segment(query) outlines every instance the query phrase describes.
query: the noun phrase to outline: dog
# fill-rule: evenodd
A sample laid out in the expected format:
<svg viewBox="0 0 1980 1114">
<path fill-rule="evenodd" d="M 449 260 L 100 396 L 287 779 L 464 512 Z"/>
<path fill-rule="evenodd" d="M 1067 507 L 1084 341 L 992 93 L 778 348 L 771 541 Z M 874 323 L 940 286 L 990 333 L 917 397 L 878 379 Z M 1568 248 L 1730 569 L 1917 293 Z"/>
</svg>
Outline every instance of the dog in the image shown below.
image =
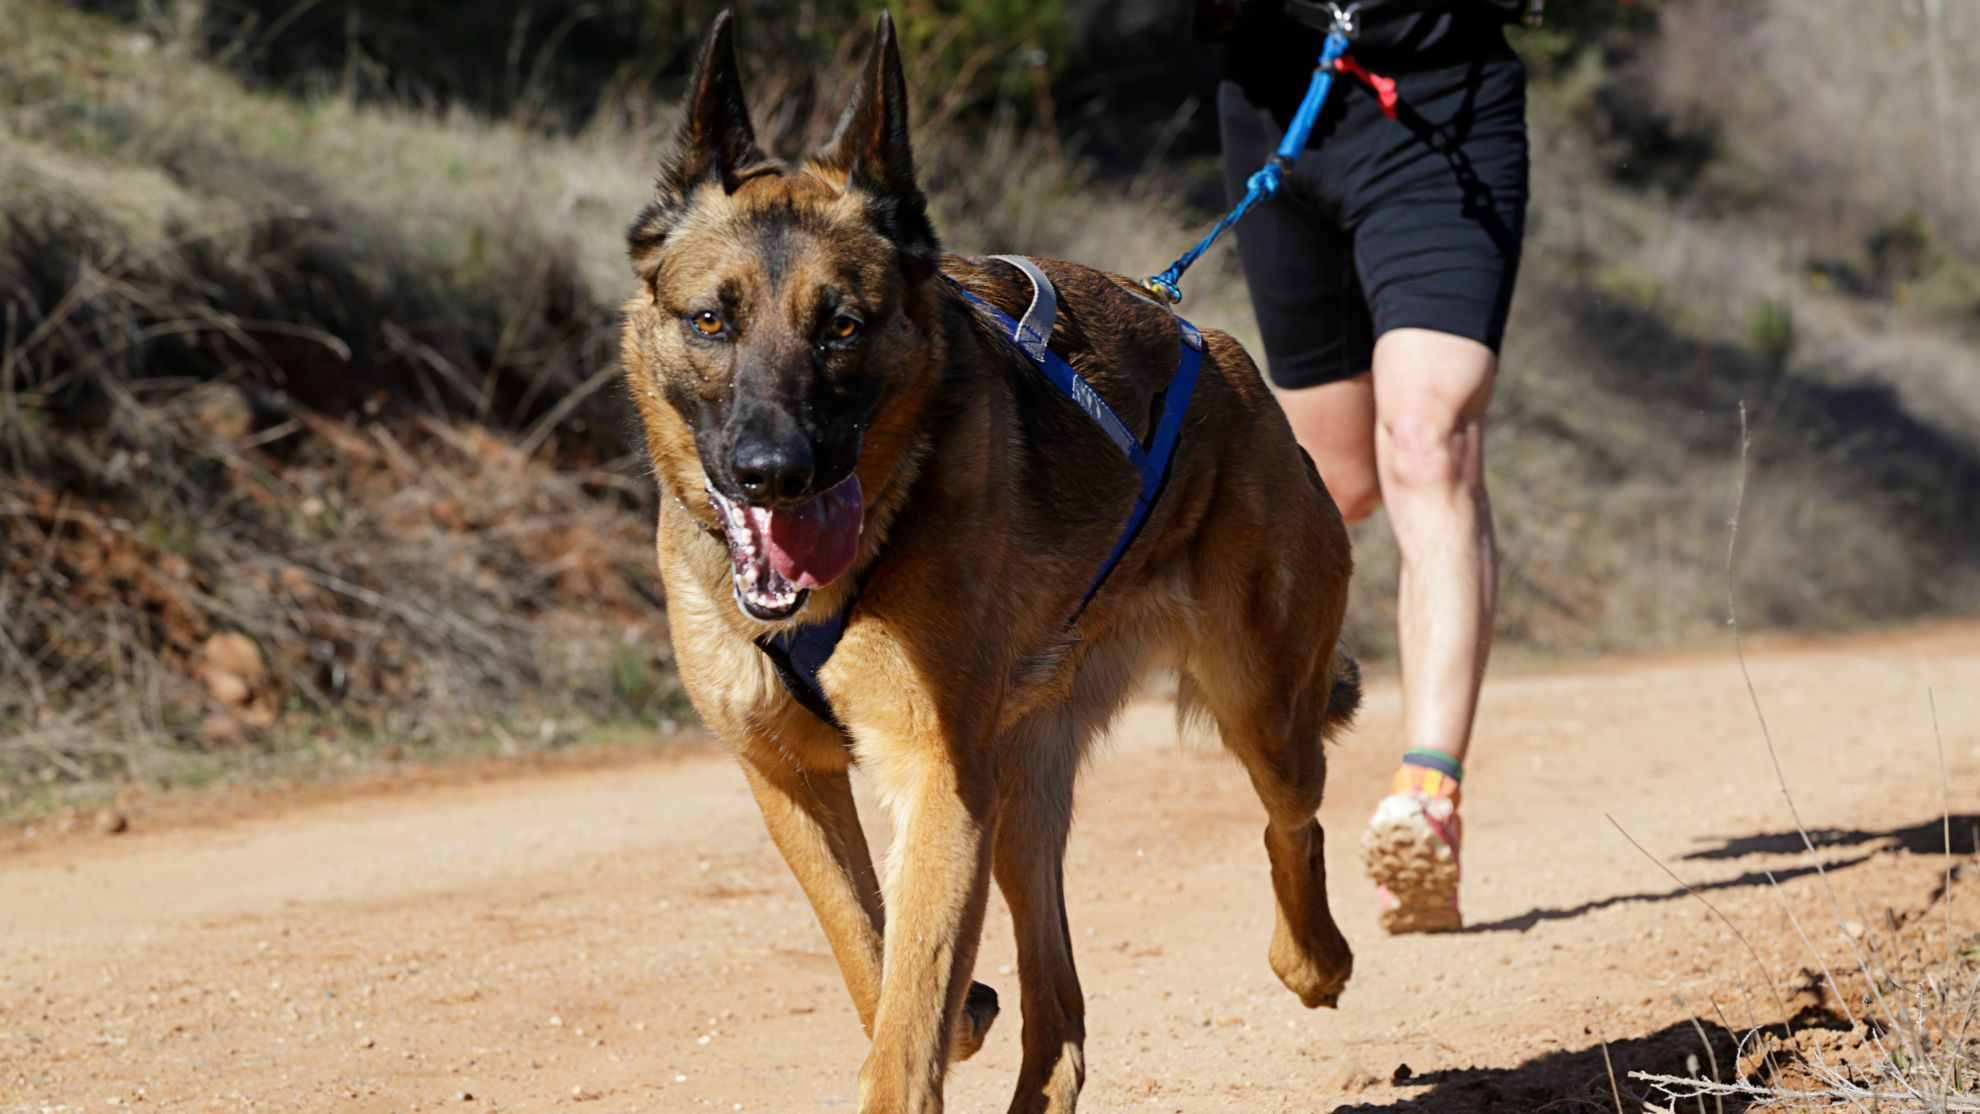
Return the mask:
<svg viewBox="0 0 1980 1114">
<path fill-rule="evenodd" d="M 1181 715 L 1203 714 L 1248 771 L 1268 814 L 1265 842 L 1277 908 L 1269 964 L 1308 1007 L 1336 1005 L 1353 961 L 1328 907 L 1319 822 L 1328 737 L 1350 720 L 1360 693 L 1355 663 L 1337 650 L 1352 563 L 1343 521 L 1248 355 L 1228 335 L 1193 329 L 1126 279 L 1063 262 L 962 258 L 942 252 L 913 168 L 905 78 L 891 22 L 883 14 L 855 91 L 831 142 L 794 163 L 771 158 L 755 141 L 726 12 L 704 41 L 675 148 L 627 239 L 638 290 L 624 306 L 623 369 L 660 490 L 656 546 L 681 681 L 704 722 L 734 751 L 774 839 L 820 919 L 871 1045 L 858 1077 L 858 1110 L 874 1114 L 940 1111 L 946 1065 L 978 1050 L 999 1008 L 995 992 L 970 980 L 992 878 L 1014 917 L 1023 1023 L 1021 1067 L 1012 1112 L 1073 1112 L 1084 1076 L 1084 1010 L 1064 907 L 1062 869 L 1077 770 L 1146 668 L 1176 668 Z M 848 780 L 853 764 L 870 772 L 897 832 L 882 875 L 875 872 Z M 1156 413 L 1172 445 L 1150 484 Z M 1069 370 L 1071 386 L 1048 383 L 1046 366 Z"/>
</svg>

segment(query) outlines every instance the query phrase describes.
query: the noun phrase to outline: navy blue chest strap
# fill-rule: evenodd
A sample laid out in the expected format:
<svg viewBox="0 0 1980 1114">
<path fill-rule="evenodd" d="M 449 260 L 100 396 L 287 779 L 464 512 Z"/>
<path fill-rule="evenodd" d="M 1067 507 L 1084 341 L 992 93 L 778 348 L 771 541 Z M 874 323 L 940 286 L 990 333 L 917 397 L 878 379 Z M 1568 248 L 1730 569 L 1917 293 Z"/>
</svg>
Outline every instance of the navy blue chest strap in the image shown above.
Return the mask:
<svg viewBox="0 0 1980 1114">
<path fill-rule="evenodd" d="M 844 731 L 819 682 L 818 672 L 832 655 L 842 636 L 853 605 L 857 599 L 856 594 L 838 611 L 818 621 L 758 638 L 757 643 L 785 688 L 797 702 L 832 727 Z"/>
<path fill-rule="evenodd" d="M 1204 348 L 1202 334 L 1188 321 L 1175 316 L 1181 335 L 1181 357 L 1167 387 L 1155 398 L 1149 438 L 1139 440 L 1104 397 L 1048 345 L 1057 311 L 1056 291 L 1048 277 L 1028 257 L 994 256 L 1025 274 L 1035 288 L 1033 298 L 1023 317 L 1016 319 L 949 279 L 962 296 L 1004 330 L 1014 345 L 1057 391 L 1078 406 L 1118 448 L 1139 477 L 1140 488 L 1121 533 L 1066 622 L 1075 624 L 1139 533 L 1165 485 L 1175 448 L 1200 372 Z M 791 696 L 830 725 L 842 728 L 821 688 L 817 675 L 836 648 L 858 595 L 853 593 L 838 613 L 756 640 Z"/>
</svg>

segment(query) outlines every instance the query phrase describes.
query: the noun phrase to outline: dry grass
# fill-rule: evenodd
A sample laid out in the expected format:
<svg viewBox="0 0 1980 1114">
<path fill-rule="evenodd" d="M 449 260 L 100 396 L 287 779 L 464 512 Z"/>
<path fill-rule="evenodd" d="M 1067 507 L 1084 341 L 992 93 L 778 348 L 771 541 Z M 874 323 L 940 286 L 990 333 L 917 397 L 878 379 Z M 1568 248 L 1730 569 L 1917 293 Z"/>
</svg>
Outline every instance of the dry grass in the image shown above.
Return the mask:
<svg viewBox="0 0 1980 1114">
<path fill-rule="evenodd" d="M 1660 1101 L 1644 1102 L 1644 1110 L 1669 1112 L 1702 1108 L 1708 1098 L 1716 1109 L 1848 1110 L 1914 1114 L 1949 1114 L 1980 1110 L 1980 934 L 1956 932 L 1952 904 L 1955 883 L 1967 888 L 1980 861 L 1955 862 L 1947 839 L 1948 882 L 1942 894 L 1944 925 L 1932 909 L 1904 921 L 1889 912 L 1880 926 L 1837 916 L 1832 926 L 1843 948 L 1813 940 L 1783 895 L 1782 905 L 1819 977 L 1824 1006 L 1810 1021 L 1784 1019 L 1743 1031 L 1729 1063 L 1696 1066 L 1683 1076 L 1632 1070 L 1628 1078 L 1649 1085 Z M 1832 969 L 1827 959 L 1845 953 L 1850 964 Z"/>
<path fill-rule="evenodd" d="M 158 780 L 191 756 L 220 769 L 284 749 L 422 743 L 436 750 L 509 735 L 520 746 L 616 718 L 653 722 L 680 714 L 648 548 L 649 483 L 625 436 L 612 363 L 623 223 L 645 197 L 670 108 L 627 97 L 578 126 L 357 99 L 343 92 L 272 94 L 205 60 L 183 21 L 113 22 L 44 0 L 21 0 L 0 27 L 0 691 L 0 788 L 16 805 L 124 779 Z M 1551 653 L 1664 645 L 1696 639 L 1716 627 L 1713 544 L 1731 415 L 1744 399 L 1757 415 L 1756 507 L 1746 538 L 1752 615 L 1765 628 L 1824 629 L 1980 606 L 1980 393 L 1976 347 L 1941 319 L 1808 283 L 1807 255 L 1742 215 L 1614 185 L 1578 117 L 1587 98 L 1567 84 L 1535 91 L 1536 195 L 1528 258 L 1496 411 L 1491 469 L 1507 559 L 1505 640 Z M 930 96 L 917 129 L 923 177 L 952 248 L 1059 255 L 1137 275 L 1159 269 L 1209 219 L 1172 199 L 1202 185 L 1201 163 L 1108 180 L 1037 129 L 1029 102 L 975 109 Z M 752 88 L 764 131 L 797 142 L 823 133 L 843 92 L 843 59 L 811 76 L 765 65 Z M 1380 523 L 1363 529 L 1354 623 L 1367 652 L 1391 645 L 1394 553 Z M 1221 249 L 1192 272 L 1188 311 L 1197 322 L 1256 340 L 1233 254 Z M 207 638 L 246 633 L 266 657 L 270 675 L 242 706 L 219 701 L 199 677 Z M 1783 307 L 1790 342 L 1756 352 L 1751 327 L 1759 304 Z"/>
<path fill-rule="evenodd" d="M 252 756 L 332 739 L 439 750 L 518 735 L 533 746 L 570 738 L 587 721 L 680 716 L 643 518 L 651 497 L 618 431 L 608 265 L 573 244 L 612 241 L 643 176 L 605 156 L 612 138 L 591 133 L 551 146 L 496 124 L 254 94 L 153 36 L 43 5 L 0 30 L 0 196 L 0 293 L 7 341 L 0 355 L 0 575 L 0 794 L 31 805 L 78 786 L 177 778 L 188 755 Z M 245 694 L 208 681 L 208 640 L 224 632 L 248 636 L 266 663 Z"/>
<path fill-rule="evenodd" d="M 664 107 L 620 105 L 570 133 L 546 133 L 462 113 L 257 92 L 196 57 L 175 23 L 116 24 L 39 1 L 0 35 L 0 537 L 0 811 L 40 810 L 108 785 L 221 777 L 287 751 L 336 755 L 372 747 L 427 752 L 563 742 L 604 721 L 666 723 L 686 713 L 671 675 L 663 607 L 650 568 L 651 485 L 624 429 L 615 370 L 616 303 L 627 287 L 621 233 L 657 166 Z M 1125 239 L 1163 245 L 1182 236 L 1187 221 L 1149 200 L 1117 205 L 1085 193 L 1081 174 L 1040 154 L 1008 111 L 961 143 L 942 140 L 953 124 L 936 111 L 926 122 L 925 171 L 959 247 L 1023 247 L 1100 258 Z M 757 87 L 765 132 L 816 140 L 834 114 L 811 80 L 771 73 Z M 266 665 L 245 687 L 211 681 L 213 638 L 245 634 Z M 1149 219 L 1172 221 L 1173 236 L 1148 236 Z"/>
<path fill-rule="evenodd" d="M 1829 1016 L 1811 1024 L 1789 1014 L 1785 997 L 1745 933 L 1716 906 L 1657 859 L 1650 857 L 1733 933 L 1766 979 L 1781 1016 L 1774 1024 L 1753 1026 L 1740 1037 L 1727 1073 L 1704 1041 L 1710 1067 L 1709 1075 L 1693 1064 L 1685 1076 L 1632 1071 L 1629 1078 L 1652 1085 L 1666 1104 L 1644 1103 L 1646 1110 L 1673 1114 L 1688 1101 L 1702 1111 L 1707 1097 L 1721 1113 L 1729 1097 L 1739 1108 L 1848 1109 L 1946 1114 L 1980 1110 L 1980 1030 L 1974 1024 L 1980 1009 L 1980 935 L 1957 932 L 1953 907 L 1955 881 L 1980 863 L 1956 861 L 1951 798 L 1935 701 L 1931 707 L 1941 796 L 1944 882 L 1934 900 L 1942 906 L 1943 930 L 1930 909 L 1904 920 L 1886 910 L 1887 935 L 1873 931 L 1859 903 L 1849 920 L 1793 795 L 1758 689 L 1748 668 L 1739 619 L 1736 571 L 1747 503 L 1752 441 L 1742 408 L 1732 502 L 1723 569 L 1727 620 L 1760 736 L 1800 844 L 1819 882 L 1821 893 L 1850 965 L 1831 965 L 1835 947 L 1818 948 L 1772 873 L 1768 880 L 1811 964 Z M 1961 833 L 1969 852 L 1977 833 Z M 1835 1019 L 1843 1022 L 1841 1039 L 1833 1037 Z M 1650 854 L 1624 831 L 1637 850 Z"/>
</svg>

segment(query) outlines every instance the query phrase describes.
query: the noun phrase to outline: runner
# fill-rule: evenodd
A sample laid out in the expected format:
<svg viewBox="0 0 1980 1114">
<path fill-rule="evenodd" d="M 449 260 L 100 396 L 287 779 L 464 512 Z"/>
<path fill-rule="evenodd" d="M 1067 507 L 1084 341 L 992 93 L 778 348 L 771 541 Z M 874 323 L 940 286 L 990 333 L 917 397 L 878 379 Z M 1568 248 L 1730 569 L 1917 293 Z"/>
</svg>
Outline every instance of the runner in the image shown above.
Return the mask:
<svg viewBox="0 0 1980 1114">
<path fill-rule="evenodd" d="M 1483 431 L 1519 258 L 1528 190 L 1524 67 L 1502 34 L 1503 22 L 1533 13 L 1512 0 L 1364 0 L 1343 13 L 1355 24 L 1349 56 L 1365 70 L 1396 82 L 1392 119 L 1369 81 L 1340 78 L 1285 186 L 1237 226 L 1239 249 L 1263 337 L 1267 369 L 1294 430 L 1350 523 L 1385 507 L 1402 556 L 1398 624 L 1405 706 L 1403 761 L 1362 842 L 1389 932 L 1450 930 L 1461 926 L 1457 903 L 1460 786 L 1497 603 L 1497 555 L 1483 462 Z M 1234 15 L 1228 76 L 1218 91 L 1226 182 L 1234 201 L 1274 150 L 1306 87 L 1337 8 L 1308 0 L 1247 0 Z"/>
</svg>

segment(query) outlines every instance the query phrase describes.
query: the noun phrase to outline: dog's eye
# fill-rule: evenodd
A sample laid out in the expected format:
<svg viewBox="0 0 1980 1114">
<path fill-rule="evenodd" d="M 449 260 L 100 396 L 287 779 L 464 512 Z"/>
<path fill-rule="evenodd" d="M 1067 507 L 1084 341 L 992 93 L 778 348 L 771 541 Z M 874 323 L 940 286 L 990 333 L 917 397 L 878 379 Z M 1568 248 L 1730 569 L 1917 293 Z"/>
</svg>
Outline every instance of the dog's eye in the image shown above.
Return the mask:
<svg viewBox="0 0 1980 1114">
<path fill-rule="evenodd" d="M 713 310 L 702 310 L 692 315 L 691 321 L 695 329 L 703 336 L 714 337 L 722 335 L 725 330 L 725 324 L 721 315 Z"/>
<path fill-rule="evenodd" d="M 858 335 L 864 323 L 858 318 L 850 314 L 841 313 L 833 317 L 827 324 L 825 332 L 828 338 L 837 341 L 847 341 Z"/>
</svg>

